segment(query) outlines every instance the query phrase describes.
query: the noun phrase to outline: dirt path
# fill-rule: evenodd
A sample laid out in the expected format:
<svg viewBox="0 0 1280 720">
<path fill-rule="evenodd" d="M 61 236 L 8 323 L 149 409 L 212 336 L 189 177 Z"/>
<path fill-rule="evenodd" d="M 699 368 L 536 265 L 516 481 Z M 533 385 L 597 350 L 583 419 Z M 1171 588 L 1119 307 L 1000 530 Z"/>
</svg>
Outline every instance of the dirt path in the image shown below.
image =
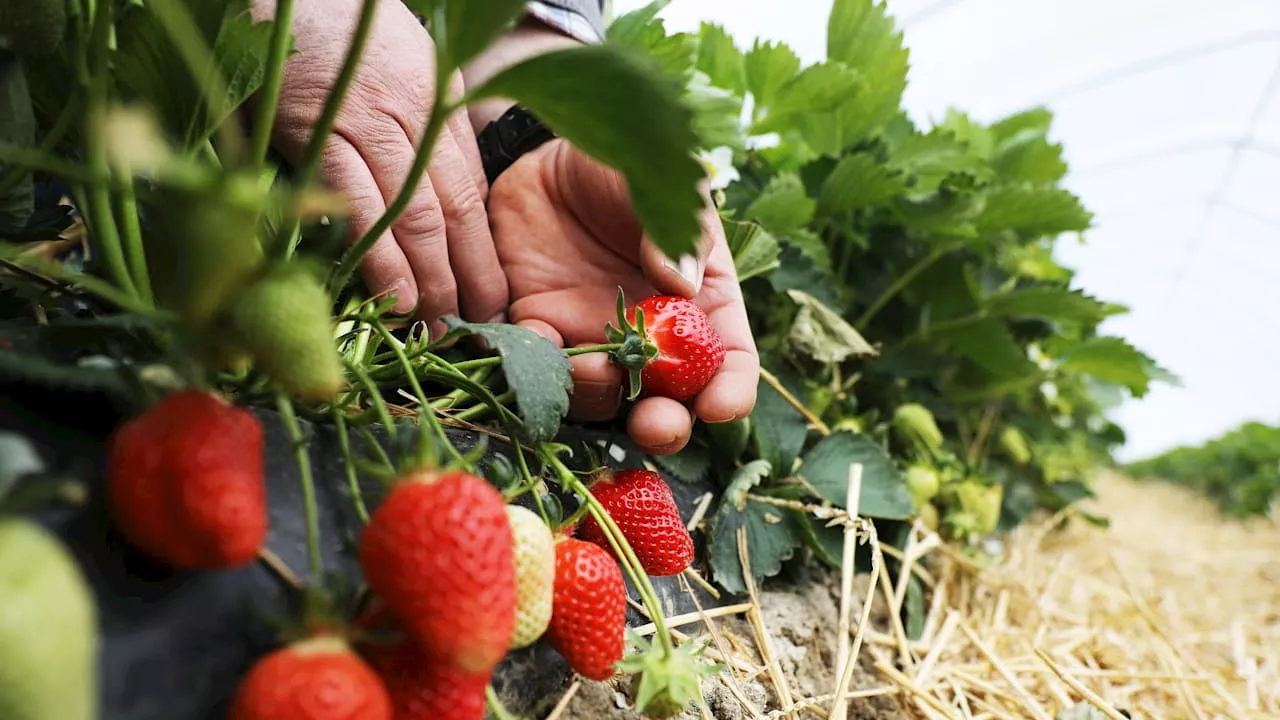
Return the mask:
<svg viewBox="0 0 1280 720">
<path fill-rule="evenodd" d="M 1075 519 L 1064 527 L 1045 518 L 1004 539 L 1001 560 L 986 568 L 939 547 L 922 531 L 913 540 L 923 557 L 912 569 L 924 583 L 929 610 L 921 637 L 908 641 L 887 609 L 901 602 L 901 578 L 882 574 L 851 689 L 860 696 L 851 702 L 848 717 L 881 720 L 908 718 L 1057 718 L 1066 707 L 1093 700 L 1099 714 L 1063 714 L 1059 720 L 1107 718 L 1280 718 L 1280 523 L 1269 519 L 1241 522 L 1222 517 L 1211 503 L 1180 488 L 1107 475 L 1097 479 L 1098 496 L 1086 509 L 1111 518 L 1107 530 Z M 760 626 L 740 614 L 713 619 L 714 633 L 688 625 L 682 631 L 710 639 L 732 659 L 733 673 L 705 684 L 708 712 L 690 711 L 681 720 L 784 718 L 779 679 L 799 718 L 825 718 L 835 683 L 840 592 L 839 572 L 829 572 L 804 588 L 766 587 L 759 596 Z M 619 679 L 611 683 L 578 682 L 558 720 L 638 720 L 641 716 L 628 710 L 629 684 Z M 869 577 L 856 579 L 855 608 L 861 608 Z M 770 652 L 762 652 L 761 626 L 767 633 Z M 803 709 L 808 698 L 820 713 Z"/>
</svg>

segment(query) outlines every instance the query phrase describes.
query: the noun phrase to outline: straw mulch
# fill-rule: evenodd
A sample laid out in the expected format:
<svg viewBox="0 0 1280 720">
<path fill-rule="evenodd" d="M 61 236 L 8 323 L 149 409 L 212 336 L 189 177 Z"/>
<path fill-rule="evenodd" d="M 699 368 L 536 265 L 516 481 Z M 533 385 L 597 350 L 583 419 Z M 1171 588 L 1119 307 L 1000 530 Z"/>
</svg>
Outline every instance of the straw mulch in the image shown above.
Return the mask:
<svg viewBox="0 0 1280 720">
<path fill-rule="evenodd" d="M 1037 720 L 1280 718 L 1280 524 L 1273 520 L 1242 522 L 1223 518 L 1211 504 L 1178 488 L 1105 474 L 1088 509 L 1111 518 L 1111 528 L 1102 530 L 1079 519 L 1049 518 L 1025 526 L 1004 540 L 998 560 L 985 568 L 941 543 L 936 535 L 918 526 L 904 552 L 880 545 L 869 522 L 850 523 L 842 510 L 809 507 L 809 511 L 845 524 L 848 552 L 854 540 L 871 543 L 878 570 L 868 575 L 843 574 L 830 579 L 826 588 L 803 590 L 810 618 L 792 608 L 771 612 L 769 606 L 788 599 L 778 591 L 750 588 L 749 602 L 669 620 L 686 632 L 676 639 L 705 641 L 711 658 L 729 669 L 703 689 L 721 701 L 683 715 L 690 720 L 845 718 L 1033 718 Z M 618 709 L 617 692 L 627 687 L 577 682 L 549 718 L 639 717 Z M 911 641 L 896 612 L 905 602 L 908 572 L 925 584 L 928 613 L 921 638 Z M 892 555 L 905 562 L 889 572 L 884 559 Z M 583 698 L 596 690 L 601 702 L 589 703 Z M 800 625 L 821 629 L 805 637 Z M 814 658 L 829 660 L 814 670 Z"/>
</svg>

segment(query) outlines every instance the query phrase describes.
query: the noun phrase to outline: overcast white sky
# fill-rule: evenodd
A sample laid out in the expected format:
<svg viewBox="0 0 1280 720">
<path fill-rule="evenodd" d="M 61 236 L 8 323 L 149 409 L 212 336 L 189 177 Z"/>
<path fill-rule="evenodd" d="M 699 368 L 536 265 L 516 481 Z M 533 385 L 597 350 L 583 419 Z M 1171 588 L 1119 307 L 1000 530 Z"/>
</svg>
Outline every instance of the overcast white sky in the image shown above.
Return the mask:
<svg viewBox="0 0 1280 720">
<path fill-rule="evenodd" d="M 1063 142 L 1072 171 L 1066 182 L 1098 216 L 1082 247 L 1067 238 L 1060 245 L 1060 259 L 1078 271 L 1079 284 L 1104 299 L 1129 305 L 1133 312 L 1109 322 L 1104 331 L 1123 334 L 1181 377 L 1183 388 L 1157 387 L 1142 401 L 1130 401 L 1115 414 L 1130 434 L 1125 459 L 1214 436 L 1246 419 L 1280 421 L 1280 287 L 1280 0 L 934 0 L 887 0 L 912 52 L 906 107 L 918 123 L 941 117 L 952 106 L 986 121 L 1041 103 L 1056 111 L 1055 138 Z M 788 42 L 807 63 L 823 60 L 829 0 L 674 0 L 663 14 L 669 30 L 695 30 L 703 19 L 721 23 L 747 48 L 755 36 Z M 643 0 L 614 0 L 616 14 L 643 6 Z"/>
</svg>

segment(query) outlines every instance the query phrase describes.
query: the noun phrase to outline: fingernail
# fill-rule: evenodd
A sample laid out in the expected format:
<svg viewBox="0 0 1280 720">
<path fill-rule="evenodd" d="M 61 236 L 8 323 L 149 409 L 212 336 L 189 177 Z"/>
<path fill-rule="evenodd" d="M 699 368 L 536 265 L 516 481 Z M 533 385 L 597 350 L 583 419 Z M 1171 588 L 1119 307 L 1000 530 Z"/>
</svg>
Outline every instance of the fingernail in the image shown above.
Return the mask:
<svg viewBox="0 0 1280 720">
<path fill-rule="evenodd" d="M 507 322 L 507 315 L 505 311 L 504 312 L 500 312 L 495 315 L 485 322 L 491 324 L 503 324 Z"/>
<path fill-rule="evenodd" d="M 693 256 L 685 255 L 677 261 L 667 258 L 664 262 L 666 266 L 684 279 L 693 290 L 695 295 L 701 291 L 702 275 L 697 258 Z"/>
<path fill-rule="evenodd" d="M 402 279 L 396 282 L 389 294 L 396 297 L 396 301 L 392 309 L 393 313 L 404 315 L 411 313 L 416 308 L 416 300 L 412 297 L 412 293 L 408 292 L 409 288 L 407 281 Z"/>
</svg>

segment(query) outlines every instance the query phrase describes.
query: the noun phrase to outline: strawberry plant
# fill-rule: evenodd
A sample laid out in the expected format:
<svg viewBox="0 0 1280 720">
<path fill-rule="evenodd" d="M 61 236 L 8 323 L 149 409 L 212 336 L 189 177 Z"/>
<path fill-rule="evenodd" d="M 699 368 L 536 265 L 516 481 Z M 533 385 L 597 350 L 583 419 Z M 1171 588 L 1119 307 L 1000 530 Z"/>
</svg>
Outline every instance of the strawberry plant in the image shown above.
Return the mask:
<svg viewBox="0 0 1280 720">
<path fill-rule="evenodd" d="M 250 700 L 292 702 L 287 683 L 332 661 L 355 673 L 354 645 L 377 673 L 398 716 L 480 718 L 486 705 L 504 717 L 488 679 L 509 650 L 544 639 L 586 678 L 635 673 L 636 705 L 663 718 L 696 701 L 707 664 L 669 633 L 650 577 L 682 573 L 699 555 L 660 475 L 588 468 L 604 479 L 589 487 L 556 441 L 570 406 L 572 356 L 598 352 L 625 370 L 629 395 L 689 400 L 731 359 L 698 304 L 675 296 L 617 297 L 617 324 L 600 328 L 598 343 L 565 350 L 522 326 L 442 318 L 443 337 L 391 313 L 394 300 L 369 293 L 353 272 L 407 208 L 449 115 L 485 98 L 514 98 L 584 153 L 622 172 L 642 230 L 672 259 L 692 251 L 700 231 L 699 154 L 731 159 L 711 180 L 763 363 L 751 416 L 698 427 L 685 450 L 656 460 L 677 479 L 713 479 L 722 490 L 705 526 L 712 579 L 731 594 L 747 588 L 737 540 L 744 533 L 756 582 L 808 558 L 839 564 L 842 532 L 801 507 L 844 508 L 851 464 L 863 467 L 858 513 L 879 522 L 887 539 L 916 516 L 965 547 L 1042 509 L 1058 510 L 1089 494 L 1088 475 L 1124 436 L 1104 415 L 1123 391 L 1140 398 L 1164 373 L 1151 358 L 1099 326 L 1125 309 L 1088 295 L 1052 254 L 1059 236 L 1088 231 L 1093 217 L 1061 183 L 1067 170 L 1046 109 L 1036 108 L 987 124 L 958 111 L 922 127 L 900 109 L 910 55 L 883 2 L 835 0 L 827 27 L 827 59 L 807 67 L 782 43 L 740 44 L 712 23 L 693 33 L 668 33 L 656 15 L 663 1 L 614 20 L 605 43 L 531 57 L 452 98 L 448 77 L 487 47 L 523 9 L 513 0 L 409 0 L 436 43 L 437 92 L 402 186 L 372 225 L 346 243 L 348 202 L 315 180 L 320 157 L 368 40 L 377 0 L 364 0 L 343 65 L 298 163 L 287 166 L 269 151 L 295 3 L 280 0 L 273 19 L 254 22 L 246 0 L 103 0 L 89 4 L 25 0 L 0 13 L 0 91 L 6 99 L 0 127 L 0 381 L 107 393 L 133 411 L 117 430 L 107 473 L 112 522 L 136 549 L 174 567 L 205 571 L 261 558 L 269 526 L 262 474 L 263 434 L 252 412 L 274 412 L 286 428 L 301 482 L 309 564 L 301 586 L 303 629 L 346 637 L 342 648 L 289 643 L 249 673 Z M 396 628 L 393 643 L 358 637 L 321 561 L 316 489 L 302 419 L 336 430 L 352 505 L 365 524 L 357 548 L 364 579 Z M 449 441 L 445 426 L 476 429 L 510 447 L 510 463 L 483 468 Z M 652 641 L 626 641 L 626 577 L 656 626 Z M 47 707 L 12 686 L 0 687 L 0 702 Z M 386 479 L 385 492 L 366 492 L 360 479 Z M 369 440 L 365 454 L 352 450 L 352 435 Z"/>
</svg>

